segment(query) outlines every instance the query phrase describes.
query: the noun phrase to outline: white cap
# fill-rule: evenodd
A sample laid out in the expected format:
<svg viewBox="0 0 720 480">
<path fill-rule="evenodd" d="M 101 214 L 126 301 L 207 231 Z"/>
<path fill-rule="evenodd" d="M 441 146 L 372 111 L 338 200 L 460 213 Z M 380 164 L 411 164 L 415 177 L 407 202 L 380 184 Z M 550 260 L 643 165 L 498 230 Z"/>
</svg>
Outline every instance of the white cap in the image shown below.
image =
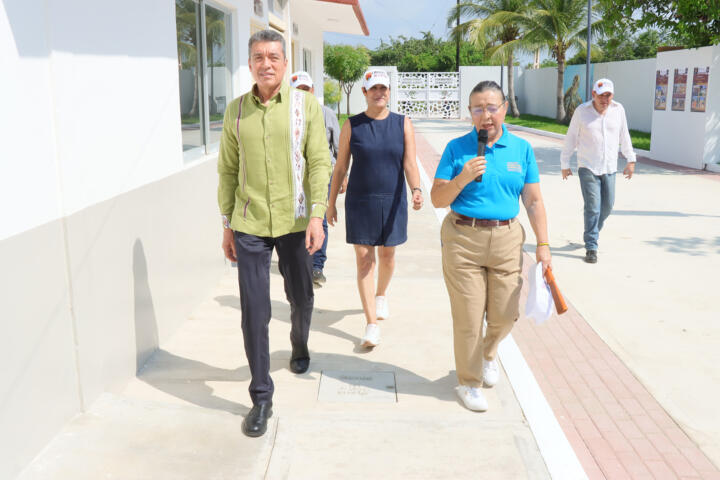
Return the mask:
<svg viewBox="0 0 720 480">
<path fill-rule="evenodd" d="M 363 77 L 363 87 L 367 90 L 371 89 L 374 85 L 380 84 L 390 88 L 390 79 L 388 73 L 383 70 L 375 69 L 366 71 Z"/>
<path fill-rule="evenodd" d="M 593 90 L 594 92 L 599 95 L 606 93 L 614 94 L 614 86 L 612 81 L 606 78 L 601 78 L 594 83 Z"/>
<path fill-rule="evenodd" d="M 291 80 L 290 85 L 296 88 L 303 85 L 313 89 L 313 83 L 312 79 L 308 73 L 304 71 L 297 71 L 291 75 L 290 80 Z"/>
</svg>

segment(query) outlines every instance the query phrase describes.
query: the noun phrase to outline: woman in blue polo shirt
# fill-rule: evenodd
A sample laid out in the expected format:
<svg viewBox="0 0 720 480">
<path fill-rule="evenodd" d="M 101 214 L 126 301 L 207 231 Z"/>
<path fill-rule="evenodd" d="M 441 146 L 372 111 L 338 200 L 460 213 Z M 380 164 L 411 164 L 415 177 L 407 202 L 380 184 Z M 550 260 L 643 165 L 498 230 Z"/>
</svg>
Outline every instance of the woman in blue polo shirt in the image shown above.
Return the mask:
<svg viewBox="0 0 720 480">
<path fill-rule="evenodd" d="M 450 299 L 453 321 L 455 359 L 458 382 L 457 393 L 467 408 L 482 412 L 489 407 L 479 387 L 492 387 L 498 381 L 499 369 L 496 360 L 498 345 L 510 332 L 519 315 L 519 300 L 522 282 L 522 247 L 526 234 L 517 219 L 521 197 L 537 240 L 536 259 L 546 268 L 550 265 L 551 257 L 548 242 L 546 213 L 539 185 L 539 174 L 533 150 L 527 141 L 509 133 L 503 124 L 508 104 L 499 85 L 490 80 L 478 84 L 470 93 L 469 107 L 474 127 L 470 133 L 448 142 L 437 169 L 431 193 L 432 204 L 439 208 L 450 206 L 451 211 L 444 220 L 441 231 L 443 272 Z M 478 132 L 487 129 L 488 139 L 484 157 L 478 157 Z M 485 316 L 487 327 L 483 336 L 483 320 Z"/>
</svg>

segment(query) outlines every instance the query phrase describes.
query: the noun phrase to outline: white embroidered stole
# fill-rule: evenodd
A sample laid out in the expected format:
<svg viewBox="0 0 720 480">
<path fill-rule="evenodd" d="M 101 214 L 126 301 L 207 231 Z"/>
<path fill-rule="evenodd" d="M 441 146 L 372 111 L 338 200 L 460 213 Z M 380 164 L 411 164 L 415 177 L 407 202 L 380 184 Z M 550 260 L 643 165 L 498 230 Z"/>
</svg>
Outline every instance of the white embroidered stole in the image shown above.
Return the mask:
<svg viewBox="0 0 720 480">
<path fill-rule="evenodd" d="M 303 185 L 305 162 L 302 151 L 303 138 L 305 134 L 305 96 L 304 92 L 300 90 L 292 89 L 291 112 L 291 163 L 293 176 L 294 196 L 295 218 L 301 218 L 307 216 L 307 201 L 304 190 Z"/>
</svg>

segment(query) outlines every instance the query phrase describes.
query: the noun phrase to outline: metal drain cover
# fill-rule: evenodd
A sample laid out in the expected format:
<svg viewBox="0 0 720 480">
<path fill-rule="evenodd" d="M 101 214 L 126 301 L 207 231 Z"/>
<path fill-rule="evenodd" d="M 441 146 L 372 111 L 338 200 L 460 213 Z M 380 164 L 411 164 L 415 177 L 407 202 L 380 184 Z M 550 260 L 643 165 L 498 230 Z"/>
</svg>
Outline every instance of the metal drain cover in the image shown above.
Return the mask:
<svg viewBox="0 0 720 480">
<path fill-rule="evenodd" d="M 397 401 L 395 376 L 393 372 L 361 371 L 322 371 L 318 396 L 318 400 L 322 402 L 350 402 L 373 403 L 393 403 Z"/>
</svg>

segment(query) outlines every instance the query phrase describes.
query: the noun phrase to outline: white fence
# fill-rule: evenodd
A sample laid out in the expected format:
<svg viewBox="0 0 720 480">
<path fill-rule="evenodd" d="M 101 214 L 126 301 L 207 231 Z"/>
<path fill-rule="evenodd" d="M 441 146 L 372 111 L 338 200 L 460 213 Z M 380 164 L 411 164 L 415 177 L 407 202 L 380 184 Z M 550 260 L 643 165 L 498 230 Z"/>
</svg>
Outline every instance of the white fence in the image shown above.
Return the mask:
<svg viewBox="0 0 720 480">
<path fill-rule="evenodd" d="M 456 72 L 437 72 L 429 73 L 399 72 L 398 77 L 398 112 L 414 118 L 460 118 L 460 74 Z"/>
</svg>

